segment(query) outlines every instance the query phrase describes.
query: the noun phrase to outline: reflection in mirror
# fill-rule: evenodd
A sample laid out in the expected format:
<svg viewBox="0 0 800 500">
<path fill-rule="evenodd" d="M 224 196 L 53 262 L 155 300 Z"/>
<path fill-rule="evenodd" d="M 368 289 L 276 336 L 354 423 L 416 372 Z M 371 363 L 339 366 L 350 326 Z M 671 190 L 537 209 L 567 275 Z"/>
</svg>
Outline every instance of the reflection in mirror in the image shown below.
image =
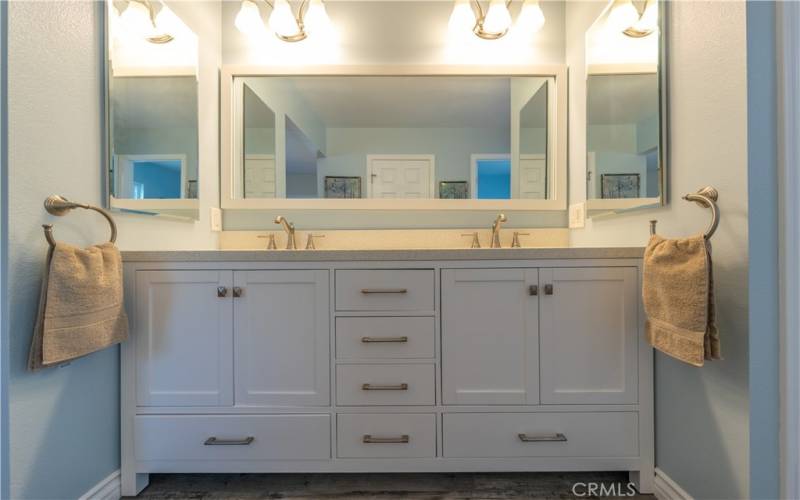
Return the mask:
<svg viewBox="0 0 800 500">
<path fill-rule="evenodd" d="M 660 183 L 659 160 L 658 77 L 653 73 L 637 74 L 589 75 L 587 82 L 587 152 L 587 192 L 590 198 L 610 199 L 631 198 L 655 198 L 659 196 Z"/>
<path fill-rule="evenodd" d="M 197 50 L 197 38 L 175 13 L 163 4 L 140 4 L 149 9 L 158 9 L 159 20 L 171 19 L 161 27 L 169 27 L 169 36 L 144 36 L 119 19 L 117 8 L 129 8 L 128 4 L 120 5 L 108 1 L 109 23 L 108 131 L 109 145 L 109 168 L 108 172 L 109 204 L 112 209 L 141 213 L 195 219 L 199 217 L 198 190 L 199 172 Z"/>
<path fill-rule="evenodd" d="M 110 102 L 112 113 L 112 191 L 115 199 L 152 200 L 157 199 L 197 199 L 197 182 L 198 162 L 196 88 L 195 77 L 115 77 L 110 84 L 112 90 Z"/>
<path fill-rule="evenodd" d="M 637 30 L 621 29 L 614 15 L 616 4 L 612 2 L 586 33 L 587 61 L 586 95 L 586 155 L 587 208 L 590 215 L 656 206 L 663 202 L 665 170 L 662 140 L 662 124 L 660 94 L 661 69 L 659 65 L 659 30 L 655 27 Z M 638 9 L 646 11 L 651 19 L 657 12 L 656 0 L 648 0 L 634 5 Z"/>
<path fill-rule="evenodd" d="M 243 185 L 243 194 L 245 198 L 275 198 L 275 113 L 261 100 L 249 86 L 243 85 L 243 119 L 244 123 L 243 144 L 243 157 L 244 173 L 242 177 Z"/>
<path fill-rule="evenodd" d="M 509 199 L 516 198 L 547 199 L 554 165 L 550 158 L 552 94 L 553 77 L 435 76 L 255 76 L 234 78 L 234 90 L 241 98 L 235 98 L 234 118 L 239 134 L 234 169 L 234 196 L 241 198 L 270 198 Z"/>
</svg>

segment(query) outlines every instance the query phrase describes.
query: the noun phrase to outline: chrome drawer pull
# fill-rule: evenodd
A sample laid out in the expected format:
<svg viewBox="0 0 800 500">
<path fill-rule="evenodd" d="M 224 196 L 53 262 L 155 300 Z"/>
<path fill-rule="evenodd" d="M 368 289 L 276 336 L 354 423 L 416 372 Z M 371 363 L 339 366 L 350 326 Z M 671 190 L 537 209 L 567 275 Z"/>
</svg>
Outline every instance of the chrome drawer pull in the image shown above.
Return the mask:
<svg viewBox="0 0 800 500">
<path fill-rule="evenodd" d="M 366 391 L 371 390 L 401 390 L 403 391 L 408 390 L 409 387 L 407 383 L 403 383 L 395 385 L 378 385 L 374 384 L 364 383 L 362 386 L 362 390 Z"/>
<path fill-rule="evenodd" d="M 237 440 L 225 440 L 219 439 L 215 437 L 209 437 L 204 443 L 204 445 L 209 446 L 244 446 L 249 445 L 254 442 L 255 437 L 249 436 L 245 438 Z"/>
<path fill-rule="evenodd" d="M 368 444 L 405 444 L 409 443 L 410 439 L 409 435 L 402 435 L 398 437 L 377 437 L 367 434 L 363 435 L 363 443 Z"/>
<path fill-rule="evenodd" d="M 408 336 L 394 337 L 370 337 L 366 336 L 361 338 L 361 343 L 408 343 Z"/>
<path fill-rule="evenodd" d="M 566 442 L 567 440 L 566 436 L 562 433 L 550 434 L 533 434 L 520 433 L 518 436 L 521 442 Z"/>
<path fill-rule="evenodd" d="M 391 287 L 386 289 L 361 289 L 361 294 L 406 294 L 409 290 L 402 288 L 392 289 Z"/>
</svg>

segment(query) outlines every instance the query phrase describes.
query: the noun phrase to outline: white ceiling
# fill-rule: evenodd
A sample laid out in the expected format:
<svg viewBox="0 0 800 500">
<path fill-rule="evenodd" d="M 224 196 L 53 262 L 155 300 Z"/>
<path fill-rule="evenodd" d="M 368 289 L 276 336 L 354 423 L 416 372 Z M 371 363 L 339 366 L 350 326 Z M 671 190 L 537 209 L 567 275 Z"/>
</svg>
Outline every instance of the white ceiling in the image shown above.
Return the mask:
<svg viewBox="0 0 800 500">
<path fill-rule="evenodd" d="M 587 116 L 589 125 L 628 124 L 636 123 L 658 115 L 658 76 L 654 74 L 615 74 L 611 75 L 590 75 L 587 81 Z"/>
<path fill-rule="evenodd" d="M 403 127 L 428 128 L 445 127 L 508 128 L 510 123 L 510 79 L 502 77 L 291 77 L 289 79 L 301 97 L 327 127 L 358 128 L 380 128 Z"/>
<path fill-rule="evenodd" d="M 123 128 L 197 128 L 197 79 L 192 76 L 170 76 L 168 77 L 114 77 L 111 82 L 111 109 L 114 127 Z"/>
</svg>

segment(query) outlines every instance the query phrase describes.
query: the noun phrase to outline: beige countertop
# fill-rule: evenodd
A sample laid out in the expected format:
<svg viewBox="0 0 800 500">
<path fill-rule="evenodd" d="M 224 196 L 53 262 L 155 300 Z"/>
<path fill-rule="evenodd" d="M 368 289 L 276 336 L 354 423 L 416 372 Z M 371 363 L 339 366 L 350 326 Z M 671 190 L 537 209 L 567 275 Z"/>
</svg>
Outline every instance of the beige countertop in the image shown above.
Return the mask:
<svg viewBox="0 0 800 500">
<path fill-rule="evenodd" d="M 597 259 L 642 258 L 644 247 L 606 247 L 600 248 L 578 247 L 550 247 L 548 248 L 453 249 L 337 250 L 218 250 L 136 251 L 124 251 L 122 254 L 124 262 L 314 262 L 347 261 L 395 261 L 478 260 L 524 260 L 547 259 Z"/>
</svg>

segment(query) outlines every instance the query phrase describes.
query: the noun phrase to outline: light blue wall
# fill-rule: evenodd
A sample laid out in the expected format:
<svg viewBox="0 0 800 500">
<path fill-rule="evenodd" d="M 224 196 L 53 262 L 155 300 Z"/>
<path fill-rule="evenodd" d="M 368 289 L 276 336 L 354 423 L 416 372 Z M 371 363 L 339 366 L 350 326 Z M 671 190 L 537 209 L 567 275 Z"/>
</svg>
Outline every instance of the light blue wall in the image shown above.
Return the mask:
<svg viewBox="0 0 800 500">
<path fill-rule="evenodd" d="M 749 285 L 750 307 L 749 371 L 750 375 L 750 497 L 756 499 L 778 498 L 779 494 L 779 412 L 778 265 L 778 226 L 777 129 L 776 86 L 777 82 L 775 41 L 776 23 L 774 2 L 747 2 L 748 149 L 749 245 L 750 280 Z"/>
<path fill-rule="evenodd" d="M 366 160 L 368 154 L 431 154 L 435 156 L 436 181 L 469 181 L 470 173 L 470 154 L 509 154 L 510 138 L 508 129 L 460 128 L 327 128 L 327 156 L 318 160 L 320 193 L 324 193 L 324 179 L 325 175 L 348 176 L 362 176 L 362 183 L 368 182 L 366 175 Z"/>
<path fill-rule="evenodd" d="M 100 114 L 102 90 L 98 5 L 93 2 L 12 2 L 8 4 L 9 24 L 8 44 L 9 66 L 8 84 L 10 133 L 8 146 L 9 268 L 10 350 L 9 412 L 10 426 L 10 498 L 43 499 L 78 498 L 119 467 L 119 357 L 117 347 L 93 354 L 65 366 L 30 374 L 25 367 L 33 327 L 46 248 L 40 224 L 53 222 L 57 238 L 80 244 L 90 244 L 108 238 L 108 226 L 96 213 L 74 213 L 64 218 L 48 217 L 41 205 L 46 196 L 56 193 L 85 202 L 101 205 L 102 153 Z"/>
<path fill-rule="evenodd" d="M 9 498 L 8 409 L 8 376 L 9 372 L 8 337 L 9 330 L 8 325 L 8 296 L 7 292 L 8 260 L 8 214 L 7 123 L 7 6 L 7 2 L 1 2 L 0 7 L 0 498 Z"/>
<path fill-rule="evenodd" d="M 244 132 L 245 136 L 244 142 L 245 146 L 245 154 L 275 154 L 275 128 L 253 128 L 245 128 Z"/>
<path fill-rule="evenodd" d="M 662 208 L 587 221 L 587 228 L 571 231 L 571 244 L 578 246 L 647 244 L 649 219 L 658 219 L 658 232 L 666 237 L 683 237 L 703 231 L 708 223 L 709 211 L 680 198 L 708 184 L 719 189 L 720 225 L 712 239 L 717 316 L 724 360 L 708 362 L 702 369 L 690 366 L 659 353 L 655 355 L 656 466 L 696 499 L 742 499 L 750 497 L 750 463 L 772 458 L 761 453 L 751 456 L 750 446 L 761 449 L 757 434 L 750 439 L 749 409 L 758 405 L 748 398 L 762 399 L 755 388 L 748 388 L 748 375 L 761 376 L 756 372 L 775 370 L 777 358 L 767 359 L 756 369 L 748 358 L 754 342 L 750 335 L 761 337 L 762 326 L 748 328 L 748 268 L 755 256 L 748 257 L 748 246 L 760 237 L 748 234 L 748 220 L 774 223 L 767 213 L 758 213 L 760 199 L 748 194 L 748 72 L 746 7 L 744 2 L 669 2 L 668 44 L 670 141 L 669 204 Z M 767 435 L 778 431 L 777 419 L 757 423 Z M 585 170 L 575 170 L 571 178 L 579 182 Z M 766 39 L 773 36 L 774 29 L 760 31 Z M 769 165 L 761 162 L 751 168 L 767 170 Z M 764 403 L 775 404 L 776 400 L 768 395 Z M 577 162 L 570 158 L 571 169 L 577 169 Z M 760 280 L 756 273 L 749 274 L 750 279 Z M 754 212 L 747 205 L 754 202 Z"/>
<path fill-rule="evenodd" d="M 153 127 L 151 128 L 128 128 L 115 130 L 115 148 L 113 153 L 117 155 L 160 154 L 179 154 L 186 155 L 186 174 L 187 180 L 198 180 L 198 137 L 196 128 L 177 128 Z"/>
</svg>

